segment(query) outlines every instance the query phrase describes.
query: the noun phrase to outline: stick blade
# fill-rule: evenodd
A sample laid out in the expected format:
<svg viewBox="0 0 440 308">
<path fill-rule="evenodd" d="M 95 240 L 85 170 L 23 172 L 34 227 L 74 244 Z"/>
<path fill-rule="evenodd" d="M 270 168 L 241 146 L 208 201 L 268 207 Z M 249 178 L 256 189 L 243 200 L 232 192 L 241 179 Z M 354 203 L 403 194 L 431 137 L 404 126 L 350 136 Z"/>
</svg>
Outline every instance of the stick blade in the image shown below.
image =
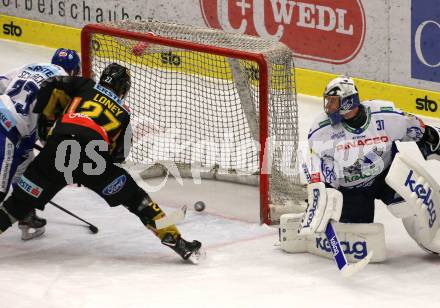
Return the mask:
<svg viewBox="0 0 440 308">
<path fill-rule="evenodd" d="M 348 264 L 341 269 L 341 273 L 343 276 L 344 277 L 350 277 L 356 273 L 362 270 L 370 261 L 374 253 L 372 250 L 371 252 L 367 254 L 367 256 L 358 262 L 356 263 Z"/>
<path fill-rule="evenodd" d="M 169 226 L 174 225 L 184 220 L 186 214 L 187 208 L 186 204 L 179 209 L 166 216 L 155 221 L 156 226 L 157 230 L 165 228 Z"/>
</svg>

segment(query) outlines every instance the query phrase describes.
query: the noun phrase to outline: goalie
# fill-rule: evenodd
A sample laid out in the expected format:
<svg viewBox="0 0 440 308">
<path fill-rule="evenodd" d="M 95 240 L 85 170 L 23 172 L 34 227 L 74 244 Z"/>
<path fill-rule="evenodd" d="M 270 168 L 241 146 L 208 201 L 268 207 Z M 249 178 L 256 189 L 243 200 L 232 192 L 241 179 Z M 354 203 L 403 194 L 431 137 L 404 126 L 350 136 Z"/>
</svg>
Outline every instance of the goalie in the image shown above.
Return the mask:
<svg viewBox="0 0 440 308">
<path fill-rule="evenodd" d="M 382 200 L 394 216 L 403 218 L 405 226 L 410 235 L 423 249 L 438 253 L 440 249 L 434 243 L 438 228 L 438 185 L 427 171 L 430 165 L 423 158 L 439 150 L 439 128 L 425 125 L 421 120 L 396 108 L 393 103 L 380 100 L 360 101 L 358 92 L 353 80 L 345 75 L 334 79 L 326 86 L 324 94 L 324 113 L 318 116 L 309 132 L 308 138 L 311 155 L 310 171 L 308 190 L 308 207 L 302 221 L 299 215 L 291 214 L 281 221 L 281 229 L 287 230 L 287 238 L 293 239 L 284 243 L 287 251 L 296 252 L 305 251 L 328 256 L 329 246 L 322 234 L 328 222 L 333 219 L 348 259 L 354 261 L 361 259 L 370 250 L 374 250 L 373 262 L 379 262 L 385 259 L 384 233 L 382 224 L 374 223 L 375 199 Z M 397 151 L 396 142 L 402 151 L 394 160 Z M 412 141 L 412 146 L 397 141 Z M 416 163 L 409 165 L 413 160 L 418 152 Z M 298 233 L 292 231 L 299 228 Z"/>
</svg>

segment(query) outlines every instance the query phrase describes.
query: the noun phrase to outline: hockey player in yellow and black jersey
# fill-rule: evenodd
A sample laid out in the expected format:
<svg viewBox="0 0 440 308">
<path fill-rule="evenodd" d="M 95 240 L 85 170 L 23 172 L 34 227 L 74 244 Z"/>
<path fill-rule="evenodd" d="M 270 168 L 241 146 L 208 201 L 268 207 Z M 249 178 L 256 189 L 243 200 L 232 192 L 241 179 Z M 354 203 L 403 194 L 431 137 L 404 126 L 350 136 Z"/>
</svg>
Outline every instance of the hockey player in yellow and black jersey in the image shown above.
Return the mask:
<svg viewBox="0 0 440 308">
<path fill-rule="evenodd" d="M 47 139 L 46 145 L 24 173 L 12 194 L 0 208 L 0 234 L 35 208 L 43 209 L 45 204 L 59 191 L 69 183 L 79 183 L 96 192 L 111 206 L 122 205 L 139 217 L 143 224 L 157 235 L 165 246 L 169 246 L 184 259 L 196 263 L 201 255 L 201 243 L 197 241 L 189 242 L 183 239 L 174 224 L 157 230 L 155 221 L 165 215 L 158 205 L 136 183 L 124 169 L 114 164 L 124 161 L 128 150 L 124 148 L 124 141 L 130 120 L 130 113 L 124 108 L 123 101 L 130 87 L 130 75 L 128 69 L 114 62 L 105 68 L 98 83 L 84 77 L 57 77 L 48 79 L 42 86 L 37 98 L 37 103 L 33 111 L 40 114 L 39 129 L 40 138 Z M 61 91 L 72 99 L 64 106 L 53 96 L 54 90 Z M 50 126 L 55 121 L 51 129 L 47 132 L 46 127 Z"/>
<path fill-rule="evenodd" d="M 91 137 L 98 133 L 104 141 L 108 143 L 113 161 L 118 162 L 125 159 L 120 156 L 122 152 L 124 133 L 130 121 L 130 115 L 123 105 L 123 100 L 130 87 L 130 77 L 128 72 L 125 68 L 114 63 L 107 67 L 103 73 L 100 82 L 96 84 L 93 80 L 82 77 L 72 78 L 67 77 L 53 78 L 43 86 L 38 95 L 38 100 L 33 112 L 40 113 L 38 129 L 39 137 L 44 140 L 48 134 L 61 135 L 67 133 L 78 134 Z M 54 99 L 54 90 L 63 93 L 72 98 L 68 105 L 64 104 L 58 99 Z M 58 120 L 53 130 L 47 133 L 46 128 L 51 127 L 54 120 Z M 77 113 L 83 116 L 72 116 Z"/>
</svg>

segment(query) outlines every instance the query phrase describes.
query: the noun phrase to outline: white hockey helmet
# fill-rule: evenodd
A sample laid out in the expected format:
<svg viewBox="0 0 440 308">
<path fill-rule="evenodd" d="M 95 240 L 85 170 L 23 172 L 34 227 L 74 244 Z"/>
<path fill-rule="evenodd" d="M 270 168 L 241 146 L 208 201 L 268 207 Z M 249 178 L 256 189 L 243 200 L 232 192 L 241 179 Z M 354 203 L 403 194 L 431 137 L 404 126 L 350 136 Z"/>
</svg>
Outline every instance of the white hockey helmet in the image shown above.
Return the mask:
<svg viewBox="0 0 440 308">
<path fill-rule="evenodd" d="M 344 115 L 360 105 L 360 101 L 358 92 L 354 82 L 352 78 L 345 76 L 338 76 L 329 82 L 326 87 L 324 93 L 324 109 L 331 121 L 332 125 L 339 124 L 342 120 Z M 330 111 L 328 104 L 338 102 L 338 108 Z"/>
</svg>

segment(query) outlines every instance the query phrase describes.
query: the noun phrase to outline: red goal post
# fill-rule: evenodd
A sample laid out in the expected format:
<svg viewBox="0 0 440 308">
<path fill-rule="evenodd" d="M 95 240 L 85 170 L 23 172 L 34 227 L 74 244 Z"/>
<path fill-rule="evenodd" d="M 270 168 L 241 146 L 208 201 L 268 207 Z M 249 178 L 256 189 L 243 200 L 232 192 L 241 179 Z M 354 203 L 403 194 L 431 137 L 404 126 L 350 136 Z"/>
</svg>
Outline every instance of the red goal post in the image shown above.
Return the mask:
<svg viewBox="0 0 440 308">
<path fill-rule="evenodd" d="M 130 68 L 132 76 L 132 88 L 125 100 L 132 112 L 132 120 L 135 124 L 131 160 L 150 166 L 156 176 L 159 164 L 161 175 L 166 161 L 176 163 L 181 174 L 193 174 L 195 166 L 203 170 L 197 174 L 207 178 L 259 185 L 261 223 L 272 224 L 276 219 L 280 209 L 290 207 L 303 198 L 304 192 L 297 173 L 298 121 L 293 55 L 283 43 L 268 41 L 260 38 L 189 26 L 158 22 L 123 21 L 114 23 L 85 25 L 81 35 L 82 70 L 85 77 L 97 77 L 108 63 L 116 62 Z M 142 175 L 148 179 L 150 173 L 147 169 Z M 227 157 L 219 154 L 223 149 Z"/>
</svg>

